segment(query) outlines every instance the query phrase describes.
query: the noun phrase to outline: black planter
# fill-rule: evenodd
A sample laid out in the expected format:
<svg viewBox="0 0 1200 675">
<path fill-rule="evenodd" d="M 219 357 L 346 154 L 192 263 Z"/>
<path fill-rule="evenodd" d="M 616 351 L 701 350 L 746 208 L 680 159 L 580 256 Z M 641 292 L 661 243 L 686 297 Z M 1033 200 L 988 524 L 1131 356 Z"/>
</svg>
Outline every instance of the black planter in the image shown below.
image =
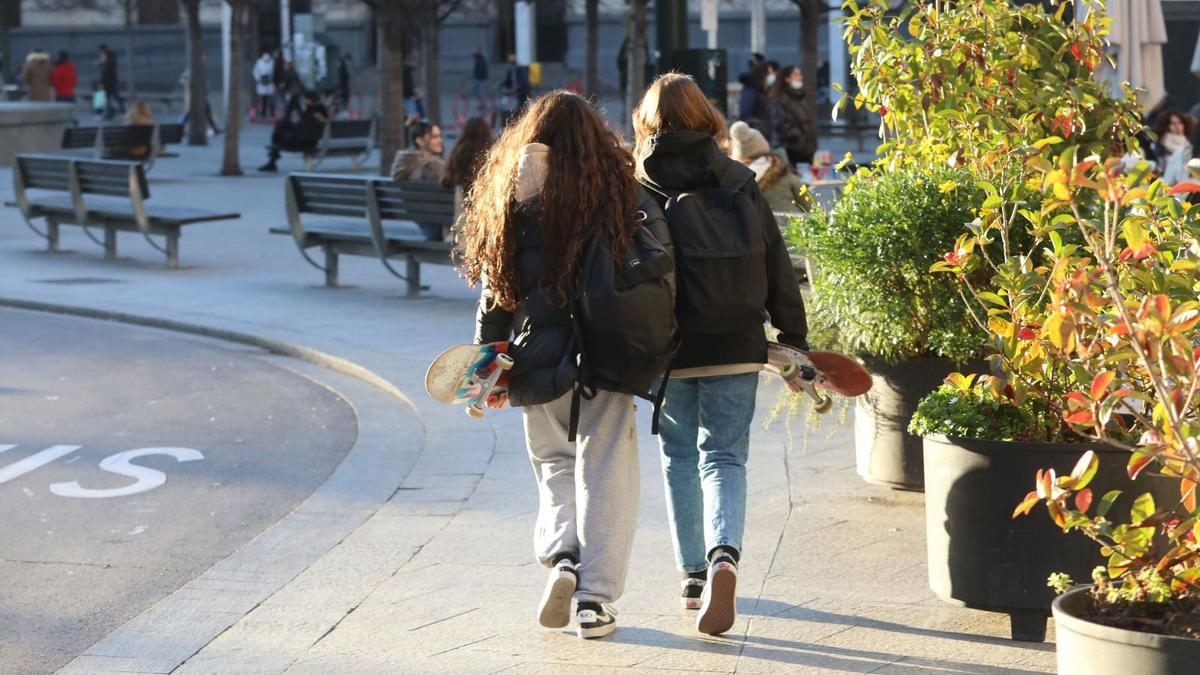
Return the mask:
<svg viewBox="0 0 1200 675">
<path fill-rule="evenodd" d="M 1028 516 L 1012 519 L 1012 512 L 1025 495 L 1034 488 L 1036 470 L 1051 467 L 1060 475 L 1069 473 L 1081 455 L 1091 448 L 1099 457 L 1099 469 L 1090 486 L 1098 497 L 1113 488 L 1125 491 L 1113 509 L 1127 512 L 1134 496 L 1148 491 L 1165 504 L 1177 490 L 1169 481 L 1146 476 L 1131 482 L 1126 473 L 1128 452 L 1098 443 L 1079 444 L 1010 442 L 930 436 L 924 439 L 925 503 L 929 579 L 932 590 L 945 601 L 977 609 L 1009 613 L 1013 640 L 1044 641 L 1046 622 L 1055 593 L 1046 585 L 1049 574 L 1064 571 L 1077 581 L 1090 579 L 1092 570 L 1103 561 L 1096 544 L 1079 533 L 1062 533 L 1040 504 Z"/>
<path fill-rule="evenodd" d="M 921 438 L 908 434 L 907 427 L 919 401 L 940 386 L 948 375 L 958 370 L 952 360 L 934 357 L 918 357 L 896 364 L 889 364 L 879 359 L 865 359 L 865 365 L 872 377 L 872 390 L 855 400 L 855 447 L 857 472 L 867 482 L 901 489 L 922 490 L 924 482 Z"/>
<path fill-rule="evenodd" d="M 1141 675 L 1193 675 L 1200 671 L 1200 640 L 1145 633 L 1097 624 L 1080 618 L 1090 604 L 1086 587 L 1068 592 L 1053 601 L 1053 613 L 1056 623 L 1057 662 L 1059 675 L 1126 675 L 1134 673 Z"/>
</svg>

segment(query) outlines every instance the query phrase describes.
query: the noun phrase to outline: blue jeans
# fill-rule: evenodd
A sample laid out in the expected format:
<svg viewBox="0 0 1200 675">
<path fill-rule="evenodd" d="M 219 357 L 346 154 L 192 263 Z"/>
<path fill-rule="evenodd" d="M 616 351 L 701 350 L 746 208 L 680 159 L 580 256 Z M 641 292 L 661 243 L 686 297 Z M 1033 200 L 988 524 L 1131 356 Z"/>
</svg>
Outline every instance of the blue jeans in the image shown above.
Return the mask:
<svg viewBox="0 0 1200 675">
<path fill-rule="evenodd" d="M 684 572 L 695 572 L 707 569 L 707 554 L 716 546 L 729 546 L 741 552 L 746 506 L 746 465 L 749 447 L 749 433 L 755 409 L 758 373 L 736 375 L 671 379 L 661 411 L 660 437 L 669 518 L 678 568 Z"/>
</svg>

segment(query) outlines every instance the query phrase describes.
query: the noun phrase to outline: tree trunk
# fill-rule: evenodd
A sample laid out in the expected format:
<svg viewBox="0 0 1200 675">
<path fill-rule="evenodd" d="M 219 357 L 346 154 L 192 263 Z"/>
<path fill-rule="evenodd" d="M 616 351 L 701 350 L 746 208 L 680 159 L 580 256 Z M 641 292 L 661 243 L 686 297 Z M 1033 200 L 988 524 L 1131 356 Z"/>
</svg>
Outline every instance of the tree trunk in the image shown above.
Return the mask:
<svg viewBox="0 0 1200 675">
<path fill-rule="evenodd" d="M 822 11 L 823 0 L 800 0 L 801 24 L 801 33 L 800 40 L 802 59 L 802 69 L 806 91 L 806 101 L 813 121 L 819 120 L 818 95 L 818 50 L 819 32 L 822 25 Z"/>
<path fill-rule="evenodd" d="M 627 113 L 624 117 L 629 118 L 636 106 L 640 103 L 645 87 L 645 65 L 647 30 L 647 0 L 632 0 L 629 12 L 630 32 L 628 62 Z"/>
<path fill-rule="evenodd" d="M 494 55 L 503 63 L 507 63 L 508 55 L 515 52 L 514 23 L 514 0 L 498 0 L 498 21 L 496 42 L 499 53 Z"/>
<path fill-rule="evenodd" d="M 598 82 L 597 62 L 599 18 L 598 13 L 598 0 L 586 0 L 586 30 L 585 53 L 585 90 L 588 97 L 593 98 L 597 96 L 599 87 Z"/>
<path fill-rule="evenodd" d="M 438 41 L 438 0 L 427 0 L 427 10 L 423 14 L 421 26 L 421 35 L 423 52 L 425 89 L 423 98 L 425 103 L 426 117 L 437 124 L 441 124 L 440 107 L 441 100 L 438 61 L 439 46 Z"/>
<path fill-rule="evenodd" d="M 9 30 L 12 23 L 14 23 L 13 18 L 9 16 L 10 0 L 0 0 L 0 85 L 6 84 L 8 80 L 8 74 L 10 66 L 9 57 Z"/>
<path fill-rule="evenodd" d="M 380 175 L 389 175 L 391 163 L 396 152 L 403 147 L 405 138 L 404 129 L 405 106 L 402 83 L 406 41 L 405 37 L 406 19 L 404 12 L 388 8 L 377 13 L 377 23 L 380 36 L 379 70 L 380 80 L 380 99 L 379 122 L 382 130 L 380 148 Z"/>
<path fill-rule="evenodd" d="M 202 29 L 199 14 L 200 0 L 183 0 L 186 18 L 186 31 L 188 54 L 189 78 L 189 119 L 186 131 L 188 145 L 207 145 L 207 116 L 205 112 L 205 104 L 207 100 L 207 86 L 203 55 L 204 53 Z"/>
<path fill-rule="evenodd" d="M 243 113 L 241 106 L 244 59 L 243 48 L 245 17 L 248 9 L 245 0 L 226 0 L 231 6 L 229 73 L 229 88 L 225 119 L 225 132 L 222 167 L 220 173 L 227 176 L 239 176 L 243 174 L 240 164 L 239 149 L 239 134 Z"/>
<path fill-rule="evenodd" d="M 126 99 L 132 105 L 136 96 L 134 57 L 134 35 L 136 6 L 137 0 L 122 0 L 124 15 L 124 32 L 127 91 Z"/>
</svg>

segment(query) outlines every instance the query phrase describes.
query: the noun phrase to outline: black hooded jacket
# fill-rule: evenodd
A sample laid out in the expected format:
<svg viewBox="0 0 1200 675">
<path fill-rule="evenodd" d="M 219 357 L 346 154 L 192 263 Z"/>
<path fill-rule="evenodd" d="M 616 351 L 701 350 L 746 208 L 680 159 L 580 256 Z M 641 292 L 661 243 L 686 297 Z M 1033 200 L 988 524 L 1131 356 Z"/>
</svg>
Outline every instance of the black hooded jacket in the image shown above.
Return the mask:
<svg viewBox="0 0 1200 675">
<path fill-rule="evenodd" d="M 780 330 L 778 341 L 807 351 L 807 325 L 804 306 L 799 287 L 785 244 L 769 205 L 757 187 L 753 171 L 723 153 L 709 134 L 687 130 L 663 133 L 646 140 L 639 154 L 638 160 L 644 185 L 655 195 L 661 206 L 665 206 L 667 195 L 716 187 L 742 191 L 757 205 L 766 247 L 765 258 L 768 289 L 763 318 Z M 679 352 L 672 366 L 674 370 L 742 363 L 765 363 L 767 359 L 766 339 L 763 324 L 754 323 L 747 325 L 730 325 L 727 334 L 683 334 Z"/>
<path fill-rule="evenodd" d="M 517 232 L 517 266 L 521 301 L 515 313 L 492 305 L 490 292 L 485 284 L 478 309 L 475 342 L 479 344 L 511 340 L 509 352 L 515 363 L 509 374 L 508 399 L 513 406 L 541 405 L 555 400 L 569 392 L 579 376 L 574 327 L 569 307 L 546 296 L 539 286 L 543 265 L 543 240 L 540 226 L 541 200 L 536 197 L 518 204 L 513 224 Z M 648 215 L 644 224 L 670 251 L 669 236 L 661 210 L 653 198 L 643 194 L 639 209 Z M 589 383 L 600 389 L 619 390 L 601 380 Z"/>
</svg>

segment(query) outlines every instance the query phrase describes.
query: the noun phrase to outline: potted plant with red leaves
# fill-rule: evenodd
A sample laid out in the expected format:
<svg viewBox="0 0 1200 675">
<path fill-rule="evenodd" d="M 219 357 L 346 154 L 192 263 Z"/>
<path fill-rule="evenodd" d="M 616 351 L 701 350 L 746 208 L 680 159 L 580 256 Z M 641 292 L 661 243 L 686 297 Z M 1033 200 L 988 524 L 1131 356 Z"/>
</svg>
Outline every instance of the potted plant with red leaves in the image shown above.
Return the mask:
<svg viewBox="0 0 1200 675">
<path fill-rule="evenodd" d="M 1055 409 L 1063 393 L 1071 388 L 1069 361 L 1046 355 L 1038 336 L 1047 317 L 1039 307 L 1048 230 L 1034 227 L 1027 215 L 1040 198 L 1028 158 L 1054 158 L 1055 147 L 1069 142 L 1099 153 L 1130 147 L 1141 125 L 1135 100 L 1116 100 L 1091 75 L 1106 49 L 1104 21 L 1075 22 L 1063 18 L 1070 1 L 1048 9 L 1042 4 L 1017 7 L 1007 0 L 975 0 L 971 2 L 915 1 L 896 14 L 888 0 L 849 1 L 844 4 L 846 31 L 859 92 L 841 102 L 881 113 L 878 172 L 924 171 L 947 165 L 970 173 L 983 198 L 965 232 L 933 269 L 952 274 L 967 310 L 964 321 L 979 335 L 981 347 L 994 354 L 992 370 L 1010 373 L 1002 379 L 980 378 L 972 387 L 995 387 L 1003 402 L 1029 411 L 1028 440 L 1055 442 L 1074 439 Z M 903 406 L 872 407 L 878 396 L 860 399 L 856 415 L 876 423 L 855 425 L 861 429 L 878 428 L 880 419 L 905 428 L 918 400 L 935 386 L 906 387 L 888 385 L 920 377 L 928 370 L 899 363 L 872 392 L 903 391 Z M 931 578 L 941 596 L 954 599 L 955 592 Z M 857 443 L 859 454 L 884 450 L 867 443 Z M 1080 0 L 1079 5 L 1100 10 L 1097 0 Z M 908 443 L 908 454 L 920 452 L 921 443 Z M 927 456 L 906 462 L 920 468 Z M 926 491 L 930 469 L 923 466 Z M 1003 289 L 1013 291 L 1011 307 Z"/>
<path fill-rule="evenodd" d="M 1104 561 L 1090 574 L 1093 585 L 1069 591 L 1054 601 L 1060 673 L 1196 673 L 1200 663 L 1200 523 L 1196 492 L 1200 477 L 1200 217 L 1200 210 L 1176 198 L 1200 191 L 1200 185 L 1184 183 L 1169 191 L 1161 182 L 1145 183 L 1147 167 L 1123 176 L 1116 160 L 1064 158 L 1061 167 L 1044 167 L 1044 183 L 1051 191 L 1038 217 L 1075 230 L 1084 246 L 1063 258 L 1049 293 L 1063 340 L 1078 347 L 1078 365 L 1091 381 L 1065 395 L 1063 418 L 1076 433 L 1126 452 L 1125 480 L 1155 481 L 1157 490 L 1130 490 L 1099 475 L 1101 461 L 1093 451 L 1085 454 L 1068 474 L 1046 468 L 1035 473 L 1035 487 L 1017 507 L 1013 518 L 1025 515 L 1039 502 L 1044 502 L 1054 523 L 1065 531 L 1081 532 Z M 1067 590 L 1079 576 L 1060 574 L 1050 580 L 1057 591 Z M 1114 437 L 1114 418 L 1126 420 L 1129 429 Z"/>
</svg>

